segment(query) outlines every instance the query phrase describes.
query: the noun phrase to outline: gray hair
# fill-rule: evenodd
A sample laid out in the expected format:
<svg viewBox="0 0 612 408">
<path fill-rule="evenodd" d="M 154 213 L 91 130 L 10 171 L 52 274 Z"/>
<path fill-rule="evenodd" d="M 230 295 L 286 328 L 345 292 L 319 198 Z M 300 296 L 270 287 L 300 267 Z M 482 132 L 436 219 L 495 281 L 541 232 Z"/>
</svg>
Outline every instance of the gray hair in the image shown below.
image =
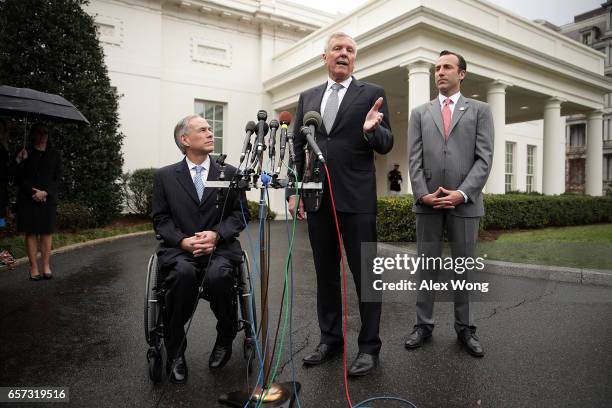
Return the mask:
<svg viewBox="0 0 612 408">
<path fill-rule="evenodd" d="M 202 116 L 197 115 L 189 115 L 180 120 L 176 125 L 174 129 L 174 139 L 177 146 L 184 155 L 185 153 L 185 146 L 181 142 L 181 136 L 187 134 L 190 129 L 190 120 L 201 117 Z"/>
<path fill-rule="evenodd" d="M 325 52 L 329 51 L 329 45 L 332 39 L 336 38 L 345 37 L 349 38 L 353 43 L 355 46 L 355 54 L 357 50 L 357 45 L 354 39 L 349 35 L 343 32 L 333 32 L 328 38 L 326 42 L 324 50 Z"/>
</svg>

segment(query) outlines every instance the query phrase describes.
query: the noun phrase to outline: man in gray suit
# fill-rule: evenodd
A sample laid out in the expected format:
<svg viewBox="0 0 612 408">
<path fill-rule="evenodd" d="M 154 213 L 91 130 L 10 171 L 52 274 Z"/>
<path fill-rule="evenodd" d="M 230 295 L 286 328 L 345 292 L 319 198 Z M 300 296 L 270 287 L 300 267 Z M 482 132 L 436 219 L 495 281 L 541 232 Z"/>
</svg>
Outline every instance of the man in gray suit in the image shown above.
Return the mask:
<svg viewBox="0 0 612 408">
<path fill-rule="evenodd" d="M 460 85 L 466 74 L 466 62 L 460 54 L 442 50 L 435 66 L 435 82 L 440 94 L 433 100 L 414 109 L 411 113 L 409 128 L 409 171 L 415 202 L 413 210 L 416 214 L 417 242 L 417 253 L 426 257 L 441 257 L 443 236 L 446 231 L 453 258 L 474 256 L 480 219 L 484 214 L 482 191 L 489 175 L 492 163 L 494 130 L 491 111 L 486 103 L 463 97 L 460 92 Z M 455 329 L 459 339 L 469 353 L 479 357 L 484 356 L 484 351 L 476 335 L 470 311 L 468 291 L 456 291 L 454 295 Z M 418 348 L 431 336 L 434 326 L 433 311 L 435 291 L 419 290 L 417 301 L 417 322 L 404 347 L 410 349 Z M 420 269 L 420 280 L 437 280 L 439 271 Z M 467 279 L 467 271 L 460 279 Z"/>
</svg>

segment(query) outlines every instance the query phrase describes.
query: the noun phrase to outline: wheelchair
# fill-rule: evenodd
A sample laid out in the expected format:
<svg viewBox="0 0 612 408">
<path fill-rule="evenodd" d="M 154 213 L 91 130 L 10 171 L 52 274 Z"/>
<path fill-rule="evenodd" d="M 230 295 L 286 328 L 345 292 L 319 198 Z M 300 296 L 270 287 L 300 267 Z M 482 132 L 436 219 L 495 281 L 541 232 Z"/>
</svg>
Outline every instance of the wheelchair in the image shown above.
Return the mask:
<svg viewBox="0 0 612 408">
<path fill-rule="evenodd" d="M 153 253 L 148 261 L 145 287 L 144 310 L 144 331 L 146 340 L 149 346 L 147 353 L 148 369 L 150 379 L 155 383 L 159 382 L 162 378 L 165 355 L 164 338 L 165 290 L 162 277 L 158 265 L 157 254 Z M 250 285 L 250 264 L 246 254 L 243 250 L 241 263 L 234 268 L 234 277 L 232 302 L 235 328 L 237 333 L 244 330 L 243 351 L 243 356 L 247 362 L 247 370 L 251 373 L 256 357 L 256 336 L 252 333 L 256 333 L 257 327 L 256 306 L 253 291 Z"/>
</svg>

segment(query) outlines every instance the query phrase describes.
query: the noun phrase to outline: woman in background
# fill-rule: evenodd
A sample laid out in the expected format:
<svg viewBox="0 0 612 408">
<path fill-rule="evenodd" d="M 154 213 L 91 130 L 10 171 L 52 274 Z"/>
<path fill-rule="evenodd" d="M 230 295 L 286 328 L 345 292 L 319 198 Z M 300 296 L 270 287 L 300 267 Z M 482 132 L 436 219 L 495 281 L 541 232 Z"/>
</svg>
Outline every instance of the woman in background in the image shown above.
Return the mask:
<svg viewBox="0 0 612 408">
<path fill-rule="evenodd" d="M 27 254 L 30 264 L 30 279 L 36 281 L 43 279 L 51 279 L 50 257 L 52 245 L 52 235 L 55 230 L 58 195 L 61 177 L 61 158 L 59 152 L 52 147 L 49 140 L 48 129 L 44 124 L 39 122 L 34 124 L 30 130 L 28 146 L 18 154 L 16 160 L 18 164 L 16 171 L 15 179 L 18 191 L 17 196 L 17 228 L 19 232 L 25 233 L 25 241 Z M 42 259 L 42 275 L 38 267 L 37 256 L 39 245 Z"/>
</svg>

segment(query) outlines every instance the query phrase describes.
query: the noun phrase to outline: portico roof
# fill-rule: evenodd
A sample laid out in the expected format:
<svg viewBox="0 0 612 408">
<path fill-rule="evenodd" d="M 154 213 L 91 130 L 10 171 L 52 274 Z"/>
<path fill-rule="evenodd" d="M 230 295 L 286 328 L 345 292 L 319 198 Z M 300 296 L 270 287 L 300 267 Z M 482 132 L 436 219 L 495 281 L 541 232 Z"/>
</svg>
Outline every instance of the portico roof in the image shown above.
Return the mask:
<svg viewBox="0 0 612 408">
<path fill-rule="evenodd" d="M 272 106 L 276 109 L 294 105 L 300 92 L 325 80 L 327 76 L 320 58 L 326 40 L 331 33 L 341 30 L 354 37 L 358 45 L 358 53 L 354 75 L 359 78 L 373 80 L 384 85 L 392 100 L 405 99 L 408 91 L 407 71 L 414 62 L 434 63 L 440 50 L 447 49 L 463 54 L 468 62 L 468 76 L 463 87 L 465 94 L 486 97 L 487 88 L 494 81 L 507 85 L 507 123 L 517 122 L 541 118 L 544 101 L 553 97 L 563 101 L 563 115 L 603 108 L 603 95 L 612 92 L 612 82 L 604 76 L 604 54 L 564 36 L 544 26 L 537 24 L 486 1 L 478 0 L 372 0 L 345 17 L 320 29 L 273 57 L 270 77 L 264 79 L 264 89 L 271 94 Z"/>
</svg>

